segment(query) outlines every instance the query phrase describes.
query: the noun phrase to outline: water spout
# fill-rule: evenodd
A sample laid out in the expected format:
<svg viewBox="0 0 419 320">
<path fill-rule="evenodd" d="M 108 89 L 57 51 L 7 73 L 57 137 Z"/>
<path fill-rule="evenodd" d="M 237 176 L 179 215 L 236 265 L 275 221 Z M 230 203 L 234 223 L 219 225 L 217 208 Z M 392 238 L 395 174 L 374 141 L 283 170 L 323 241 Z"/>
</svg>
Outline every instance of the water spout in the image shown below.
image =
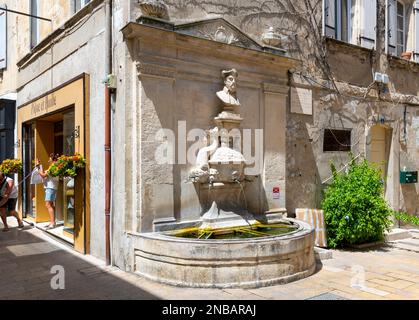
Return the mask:
<svg viewBox="0 0 419 320">
<path fill-rule="evenodd" d="M 211 204 L 212 201 L 211 193 L 214 183 L 215 177 L 212 175 L 209 176 L 208 189 L 208 199 Z"/>
<path fill-rule="evenodd" d="M 238 178 L 235 178 L 234 181 L 236 183 L 238 183 L 241 189 L 241 193 L 243 194 L 243 197 L 245 205 L 245 209 L 248 210 L 247 201 L 243 186 L 243 185 Z"/>
</svg>

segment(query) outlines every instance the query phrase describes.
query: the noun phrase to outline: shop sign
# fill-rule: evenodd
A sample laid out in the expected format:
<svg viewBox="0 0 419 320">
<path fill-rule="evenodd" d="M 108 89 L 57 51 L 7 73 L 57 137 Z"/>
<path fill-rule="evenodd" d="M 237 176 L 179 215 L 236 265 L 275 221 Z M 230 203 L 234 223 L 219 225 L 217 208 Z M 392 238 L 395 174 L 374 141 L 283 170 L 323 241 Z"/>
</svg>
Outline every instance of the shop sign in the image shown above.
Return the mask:
<svg viewBox="0 0 419 320">
<path fill-rule="evenodd" d="M 48 110 L 55 107 L 56 105 L 56 96 L 53 94 L 51 94 L 31 104 L 31 116 L 35 116 L 41 114 L 48 113 Z"/>
</svg>

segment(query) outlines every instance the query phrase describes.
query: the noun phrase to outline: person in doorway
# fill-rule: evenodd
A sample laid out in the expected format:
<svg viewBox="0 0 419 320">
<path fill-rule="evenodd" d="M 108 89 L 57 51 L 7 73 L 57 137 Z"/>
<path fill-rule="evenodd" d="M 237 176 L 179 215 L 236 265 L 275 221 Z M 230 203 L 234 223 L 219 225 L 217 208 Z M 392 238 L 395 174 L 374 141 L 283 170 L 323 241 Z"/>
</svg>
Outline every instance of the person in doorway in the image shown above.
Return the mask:
<svg viewBox="0 0 419 320">
<path fill-rule="evenodd" d="M 18 228 L 20 229 L 24 227 L 23 223 L 19 216 L 18 212 L 16 210 L 16 204 L 18 196 L 18 191 L 13 179 L 6 177 L 4 173 L 0 172 L 0 211 L 1 217 L 4 227 L 2 232 L 10 231 L 7 222 L 7 211 L 16 218 L 18 222 Z"/>
<path fill-rule="evenodd" d="M 50 222 L 46 229 L 51 229 L 56 227 L 55 210 L 55 204 L 58 186 L 59 184 L 59 178 L 57 177 L 50 176 L 47 171 L 43 171 L 41 164 L 39 159 L 36 160 L 36 165 L 38 169 L 39 174 L 43 179 L 45 194 L 45 204 L 49 214 L 50 218 Z M 58 160 L 58 155 L 50 154 L 48 163 L 48 167 L 54 162 Z"/>
</svg>

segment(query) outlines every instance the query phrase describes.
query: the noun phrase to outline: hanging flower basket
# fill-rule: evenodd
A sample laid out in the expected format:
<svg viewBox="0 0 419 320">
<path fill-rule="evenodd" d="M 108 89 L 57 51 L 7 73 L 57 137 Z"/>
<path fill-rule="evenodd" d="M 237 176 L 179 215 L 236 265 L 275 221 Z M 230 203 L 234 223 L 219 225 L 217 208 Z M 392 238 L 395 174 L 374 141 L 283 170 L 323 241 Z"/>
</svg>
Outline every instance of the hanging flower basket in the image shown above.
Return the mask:
<svg viewBox="0 0 419 320">
<path fill-rule="evenodd" d="M 73 156 L 67 156 L 63 155 L 58 158 L 55 162 L 51 164 L 47 171 L 50 176 L 57 177 L 76 177 L 80 168 L 85 168 L 86 159 L 79 154 L 77 154 Z"/>
<path fill-rule="evenodd" d="M 7 174 L 11 174 L 22 173 L 23 168 L 22 161 L 19 159 L 5 159 L 0 165 L 0 172 L 2 172 L 7 175 Z"/>
</svg>

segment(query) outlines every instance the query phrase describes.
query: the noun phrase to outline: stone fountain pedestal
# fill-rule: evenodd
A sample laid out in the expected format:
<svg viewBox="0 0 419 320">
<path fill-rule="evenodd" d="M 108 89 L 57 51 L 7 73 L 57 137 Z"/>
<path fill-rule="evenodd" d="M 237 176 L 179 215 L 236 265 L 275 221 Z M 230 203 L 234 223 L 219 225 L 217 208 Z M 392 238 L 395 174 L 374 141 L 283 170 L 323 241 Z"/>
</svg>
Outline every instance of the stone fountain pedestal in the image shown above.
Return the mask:
<svg viewBox="0 0 419 320">
<path fill-rule="evenodd" d="M 252 225 L 257 222 L 252 214 L 248 211 L 245 197 L 243 184 L 238 182 L 239 183 L 216 183 L 207 186 L 208 191 L 206 191 L 204 187 L 204 192 L 208 192 L 211 205 L 210 209 L 202 216 L 202 223 L 200 227 L 202 229 L 215 229 L 246 226 Z"/>
</svg>

